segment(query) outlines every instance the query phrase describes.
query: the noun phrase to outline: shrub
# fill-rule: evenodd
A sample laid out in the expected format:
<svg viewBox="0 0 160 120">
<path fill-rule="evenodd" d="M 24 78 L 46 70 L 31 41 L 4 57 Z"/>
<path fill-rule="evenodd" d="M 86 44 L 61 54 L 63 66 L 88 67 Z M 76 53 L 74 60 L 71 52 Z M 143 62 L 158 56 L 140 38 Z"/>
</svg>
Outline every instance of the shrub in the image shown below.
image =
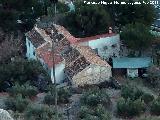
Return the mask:
<svg viewBox="0 0 160 120">
<path fill-rule="evenodd" d="M 69 97 L 71 97 L 71 93 L 70 89 L 64 88 L 62 88 L 58 90 L 58 103 L 68 103 L 69 101 Z"/>
<path fill-rule="evenodd" d="M 110 101 L 111 102 L 109 97 L 105 90 L 95 89 L 91 89 L 89 90 L 82 95 L 81 99 L 81 103 L 85 105 L 93 106 L 97 106 L 98 104 L 102 104 L 108 106 L 110 105 Z"/>
<path fill-rule="evenodd" d="M 93 110 L 86 106 L 81 106 L 79 114 L 79 118 L 84 119 L 82 118 L 86 118 L 88 115 L 92 115 L 93 114 Z"/>
<path fill-rule="evenodd" d="M 39 104 L 32 104 L 28 106 L 24 114 L 25 114 L 25 119 L 28 120 L 55 120 L 55 114 L 56 114 L 53 108 L 48 107 L 50 106 Z M 58 115 L 59 119 L 57 120 L 62 120 L 60 115 Z"/>
<path fill-rule="evenodd" d="M 60 88 L 60 90 L 59 88 L 57 93 L 58 95 L 57 102 L 60 103 L 68 103 L 69 101 L 69 97 L 71 96 L 71 92 L 70 89 L 66 88 Z M 51 92 L 48 92 L 44 99 L 44 103 L 48 104 L 49 105 L 53 105 L 55 100 L 55 96 L 53 95 L 55 95 L 54 88 L 50 87 L 49 90 Z"/>
<path fill-rule="evenodd" d="M 6 109 L 5 107 L 6 110 L 11 110 L 15 111 L 16 110 L 15 107 L 15 102 L 13 98 L 7 98 L 5 101 L 5 105 Z"/>
<path fill-rule="evenodd" d="M 15 86 L 14 86 L 8 90 L 10 95 L 12 96 L 16 96 L 18 94 L 22 94 L 23 97 L 29 97 L 30 98 L 38 94 L 38 91 L 36 87 L 32 86 L 28 83 L 23 84 L 25 85 L 21 85 L 17 83 L 16 82 Z"/>
<path fill-rule="evenodd" d="M 23 98 L 21 94 L 19 94 L 14 98 L 9 98 L 5 101 L 6 109 L 9 109 L 14 111 L 23 112 L 29 103 L 29 100 L 24 98 Z"/>
<path fill-rule="evenodd" d="M 144 93 L 141 98 L 141 99 L 147 104 L 154 100 L 154 96 L 150 94 L 146 93 Z"/>
<path fill-rule="evenodd" d="M 139 120 L 160 120 L 160 117 L 154 116 L 149 116 L 145 117 L 147 116 L 141 116 L 143 117 L 139 118 Z"/>
<path fill-rule="evenodd" d="M 55 101 L 55 99 L 54 94 L 53 96 L 50 92 L 48 93 L 47 94 L 44 98 L 44 103 L 49 105 L 53 105 Z"/>
<path fill-rule="evenodd" d="M 95 111 L 95 115 L 97 115 L 98 116 L 100 120 L 110 120 L 111 118 L 110 114 L 109 113 L 104 107 L 105 106 L 103 106 L 100 104 L 99 104 L 96 109 Z"/>
<path fill-rule="evenodd" d="M 111 118 L 108 112 L 102 105 L 98 105 L 97 107 L 93 109 L 93 108 L 88 107 L 90 106 L 81 106 L 79 114 L 79 118 L 85 120 L 110 120 Z"/>
<path fill-rule="evenodd" d="M 1 72 L 0 77 L 1 81 L 11 80 L 12 79 L 14 80 L 13 83 L 17 82 L 23 84 L 28 81 L 31 81 L 36 79 L 38 75 L 43 74 L 45 78 L 46 81 L 48 81 L 48 77 L 49 78 L 46 72 L 43 68 L 41 64 L 39 64 L 41 63 L 34 60 L 27 60 L 19 58 L 15 58 L 15 60 L 14 61 L 5 63 L 0 66 L 0 74 Z"/>
<path fill-rule="evenodd" d="M 118 115 L 126 117 L 132 117 L 136 115 L 138 115 L 145 110 L 144 103 L 139 99 L 132 101 L 134 100 L 129 99 L 125 100 L 126 99 L 122 98 L 117 102 L 117 111 Z"/>
<path fill-rule="evenodd" d="M 151 113 L 156 115 L 160 115 L 160 97 L 157 98 L 157 99 L 152 102 L 151 107 Z"/>
<path fill-rule="evenodd" d="M 131 98 L 133 98 L 134 94 L 133 95 L 134 92 L 132 87 L 130 86 L 123 86 L 121 92 L 121 96 L 126 99 Z"/>
<path fill-rule="evenodd" d="M 126 99 L 130 98 L 130 99 L 134 100 L 138 99 L 143 95 L 143 91 L 136 87 L 128 85 L 124 86 L 123 85 L 121 92 L 121 96 Z"/>
</svg>

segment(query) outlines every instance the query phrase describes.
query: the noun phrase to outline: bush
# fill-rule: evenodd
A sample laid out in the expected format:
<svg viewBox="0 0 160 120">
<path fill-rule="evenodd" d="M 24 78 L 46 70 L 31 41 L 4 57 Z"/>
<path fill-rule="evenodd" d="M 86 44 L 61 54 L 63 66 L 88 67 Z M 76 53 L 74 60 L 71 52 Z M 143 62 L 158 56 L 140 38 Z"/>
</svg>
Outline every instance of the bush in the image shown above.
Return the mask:
<svg viewBox="0 0 160 120">
<path fill-rule="evenodd" d="M 50 106 L 39 104 L 32 104 L 28 106 L 24 114 L 25 114 L 25 120 L 55 120 L 55 114 L 56 114 L 53 108 L 48 107 Z M 59 114 L 59 119 L 57 120 L 62 120 L 60 115 Z"/>
<path fill-rule="evenodd" d="M 88 115 L 92 115 L 93 114 L 93 110 L 86 106 L 81 106 L 79 114 L 79 118 L 83 119 L 87 117 Z"/>
<path fill-rule="evenodd" d="M 19 94 L 14 98 L 9 98 L 5 101 L 6 109 L 9 109 L 14 111 L 23 112 L 29 103 L 29 100 L 24 98 L 23 98 L 21 94 Z"/>
<path fill-rule="evenodd" d="M 85 120 L 110 120 L 111 119 L 110 115 L 107 111 L 102 105 L 99 105 L 95 108 L 94 109 L 89 107 L 90 106 L 81 106 L 81 108 L 79 114 L 79 118 Z"/>
<path fill-rule="evenodd" d="M 105 106 L 99 105 L 98 105 L 95 111 L 95 113 L 99 118 L 101 120 L 110 120 L 111 118 L 110 114 L 109 113 L 104 107 Z"/>
<path fill-rule="evenodd" d="M 81 103 L 85 105 L 93 106 L 97 106 L 98 104 L 102 104 L 106 106 L 109 106 L 111 101 L 110 102 L 110 98 L 105 90 L 95 89 L 91 89 L 89 90 L 82 95 L 81 99 Z"/>
<path fill-rule="evenodd" d="M 69 97 L 71 96 L 71 92 L 70 89 L 66 88 L 59 88 L 57 94 L 58 94 L 57 98 L 58 96 L 57 101 L 59 103 L 65 103 L 65 104 L 69 102 Z M 48 104 L 49 105 L 53 105 L 55 100 L 55 95 L 54 97 L 55 93 L 54 88 L 50 87 L 49 90 L 51 92 L 48 92 L 44 99 L 44 103 Z"/>
<path fill-rule="evenodd" d="M 128 86 L 123 86 L 121 92 L 121 96 L 126 99 L 130 98 L 130 99 L 134 100 L 138 99 L 143 95 L 143 91 L 139 89 L 138 88 L 133 86 L 127 85 Z"/>
<path fill-rule="evenodd" d="M 157 99 L 152 102 L 151 107 L 151 113 L 156 115 L 160 115 L 160 97 L 157 98 Z"/>
<path fill-rule="evenodd" d="M 154 100 L 154 96 L 150 94 L 146 93 L 144 93 L 141 98 L 141 99 L 147 104 Z"/>
<path fill-rule="evenodd" d="M 45 79 L 47 82 L 49 78 L 46 72 L 43 68 L 41 64 L 38 62 L 34 60 L 27 60 L 19 58 L 15 58 L 15 61 L 5 63 L 0 66 L 0 74 L 1 72 L 0 77 L 1 81 L 11 80 L 12 79 L 14 80 L 13 83 L 17 82 L 21 84 L 23 84 L 28 81 L 30 81 L 30 82 L 34 80 L 39 76 L 37 75 L 43 74 L 45 78 Z"/>
<path fill-rule="evenodd" d="M 145 117 L 147 116 L 143 117 L 145 116 L 142 117 L 138 120 L 160 120 L 160 117 L 153 116 L 149 116 Z"/>
<path fill-rule="evenodd" d="M 122 98 L 117 102 L 117 111 L 118 115 L 126 117 L 132 117 L 136 115 L 139 115 L 142 111 L 143 113 L 145 109 L 143 101 L 142 101 L 139 99 L 132 101 L 134 100 L 129 99 L 125 100 L 126 99 Z"/>
<path fill-rule="evenodd" d="M 60 88 L 58 91 L 58 103 L 65 103 L 65 104 L 69 102 L 69 97 L 71 97 L 71 93 L 70 89 L 64 88 Z"/>
<path fill-rule="evenodd" d="M 16 82 L 15 86 L 14 86 L 8 90 L 9 94 L 12 96 L 16 96 L 18 94 L 22 94 L 23 97 L 29 97 L 30 98 L 38 94 L 38 91 L 36 87 L 32 86 L 28 83 L 23 84 L 25 85 L 21 85 L 17 83 Z"/>
<path fill-rule="evenodd" d="M 55 101 L 55 99 L 54 94 L 53 96 L 50 92 L 48 93 L 47 94 L 44 98 L 44 103 L 50 105 L 54 105 Z"/>
</svg>

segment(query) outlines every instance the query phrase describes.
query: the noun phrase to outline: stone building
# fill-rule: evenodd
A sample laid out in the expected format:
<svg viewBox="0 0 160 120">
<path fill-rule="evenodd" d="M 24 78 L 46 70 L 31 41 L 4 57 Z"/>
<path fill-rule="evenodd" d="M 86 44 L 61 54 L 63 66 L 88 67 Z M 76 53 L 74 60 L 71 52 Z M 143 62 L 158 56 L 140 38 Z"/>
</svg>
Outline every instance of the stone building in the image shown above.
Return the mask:
<svg viewBox="0 0 160 120">
<path fill-rule="evenodd" d="M 27 33 L 26 34 L 26 41 L 27 51 L 26 56 L 30 59 L 35 59 L 40 61 L 49 74 L 51 78 L 51 79 L 54 83 L 53 74 L 53 67 L 55 70 L 55 74 L 57 83 L 62 83 L 65 78 L 69 78 L 69 79 L 74 86 L 82 86 L 86 84 L 95 84 L 109 80 L 112 75 L 111 71 L 111 67 L 106 61 L 102 60 L 102 58 L 97 55 L 93 49 L 96 44 L 98 44 L 99 45 L 94 48 L 98 48 L 98 54 L 104 56 L 107 53 L 103 53 L 104 55 L 100 52 L 99 47 L 103 45 L 101 44 L 106 41 L 108 42 L 113 40 L 109 40 L 105 34 L 105 39 L 97 38 L 96 40 L 82 41 L 86 38 L 76 38 L 69 33 L 63 26 L 57 25 L 53 25 L 49 27 L 40 27 L 36 25 L 35 25 L 33 29 Z M 85 41 L 89 43 L 89 45 L 84 45 Z M 54 58 L 54 63 L 53 61 Z"/>
<path fill-rule="evenodd" d="M 65 72 L 70 80 L 71 80 L 72 85 L 77 87 L 78 86 L 83 86 L 86 84 L 97 84 L 105 81 L 109 81 L 111 76 L 112 76 L 111 70 L 111 66 L 105 61 L 104 61 L 94 53 L 92 49 L 89 47 L 77 45 L 73 45 L 72 48 L 68 49 L 69 50 L 65 52 L 67 53 L 63 53 L 63 57 L 65 58 L 66 62 Z"/>
</svg>

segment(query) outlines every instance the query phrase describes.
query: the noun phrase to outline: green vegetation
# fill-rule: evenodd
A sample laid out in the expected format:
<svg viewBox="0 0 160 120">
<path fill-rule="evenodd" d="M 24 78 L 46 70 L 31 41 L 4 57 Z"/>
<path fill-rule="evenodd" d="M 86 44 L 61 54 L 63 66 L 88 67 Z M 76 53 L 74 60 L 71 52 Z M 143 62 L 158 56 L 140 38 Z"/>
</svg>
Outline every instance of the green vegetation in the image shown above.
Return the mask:
<svg viewBox="0 0 160 120">
<path fill-rule="evenodd" d="M 151 113 L 156 115 L 160 115 L 160 97 L 158 97 L 158 98 L 154 100 L 151 106 Z"/>
<path fill-rule="evenodd" d="M 151 102 L 154 100 L 154 96 L 148 93 L 146 93 L 140 89 L 134 86 L 129 85 L 125 85 L 124 87 L 123 85 L 121 92 L 121 97 L 123 97 L 119 99 L 117 103 L 117 112 L 119 116 L 128 117 L 133 117 L 139 115 L 145 111 L 147 105 L 148 106 L 153 103 Z"/>
<path fill-rule="evenodd" d="M 109 107 L 110 103 L 111 103 L 110 98 L 106 91 L 104 90 L 106 89 L 99 90 L 101 89 L 95 88 L 91 89 L 90 89 L 82 95 L 81 99 L 81 103 L 85 105 L 92 106 L 90 107 L 95 106 L 95 108 L 98 104 L 102 104 L 104 106 Z"/>
<path fill-rule="evenodd" d="M 156 88 L 159 88 L 160 84 L 159 82 L 160 78 L 160 76 L 159 72 L 160 74 L 159 69 L 156 69 L 160 66 L 152 66 L 147 69 L 148 74 L 148 78 L 146 82 L 149 82 L 150 85 Z"/>
<path fill-rule="evenodd" d="M 111 103 L 110 98 L 106 92 L 105 89 L 101 90 L 97 88 L 94 88 L 90 89 L 83 93 L 82 97 L 81 98 L 81 106 L 78 117 L 81 119 L 86 120 L 110 120 L 111 118 L 111 117 L 107 109 L 109 108 Z"/>
<path fill-rule="evenodd" d="M 100 104 L 95 108 L 93 109 L 87 106 L 81 106 L 79 114 L 79 118 L 83 120 L 111 120 L 111 117 L 109 113 L 105 108 L 106 107 L 104 107 Z"/>
<path fill-rule="evenodd" d="M 127 98 L 134 100 L 139 99 L 144 93 L 142 90 L 136 87 L 130 85 L 126 85 L 124 87 L 123 85 L 121 92 L 121 96 L 125 99 L 129 99 Z"/>
<path fill-rule="evenodd" d="M 153 101 L 154 100 L 154 96 L 150 94 L 146 93 L 144 93 L 141 98 L 141 99 L 147 104 Z"/>
<path fill-rule="evenodd" d="M 40 104 L 39 105 L 35 104 L 30 104 L 26 109 L 25 114 L 24 112 L 25 116 L 25 120 L 55 120 L 55 110 L 52 108 L 46 105 Z M 59 119 L 57 120 L 62 120 L 60 115 L 59 114 Z"/>
<path fill-rule="evenodd" d="M 69 103 L 69 97 L 71 97 L 71 92 L 69 88 L 59 88 L 58 91 L 57 95 L 58 93 L 58 101 L 57 101 L 59 104 L 62 103 L 64 104 Z M 46 95 L 44 99 L 44 103 L 50 105 L 54 105 L 55 99 L 55 95 L 54 97 L 55 94 L 54 89 L 55 88 L 50 86 L 51 91 L 50 89 L 49 91 Z"/>
<path fill-rule="evenodd" d="M 28 83 L 23 84 L 25 85 L 20 85 L 17 83 L 16 82 L 15 87 L 14 85 L 11 89 L 10 87 L 8 91 L 11 97 L 12 95 L 13 97 L 17 95 L 17 94 L 21 94 L 23 96 L 21 97 L 26 97 L 31 98 L 37 95 L 38 93 L 38 89 L 36 87 L 32 86 Z"/>
<path fill-rule="evenodd" d="M 122 30 L 121 35 L 122 40 L 124 40 L 124 42 L 127 46 L 129 48 L 135 51 L 139 51 L 139 55 L 141 55 L 141 51 L 148 48 L 150 46 L 151 42 L 151 41 L 153 38 L 152 34 L 149 32 L 149 28 L 147 27 L 143 24 L 139 23 L 134 23 L 136 24 L 129 24 L 125 26 Z"/>
<path fill-rule="evenodd" d="M 108 26 L 112 26 L 114 27 L 116 26 L 120 29 L 128 24 L 134 24 L 138 22 L 143 24 L 147 26 L 149 26 L 153 23 L 154 19 L 156 16 L 156 14 L 154 6 L 150 4 L 141 4 L 137 5 L 137 4 L 132 4 L 134 5 L 129 4 L 121 5 L 123 4 L 115 5 L 117 4 L 105 5 L 97 5 L 87 4 L 87 1 L 91 2 L 90 0 L 86 0 L 86 3 L 81 2 L 83 1 L 78 0 L 74 2 L 76 10 L 77 11 L 66 14 L 66 20 L 63 25 L 74 35 L 77 37 L 81 37 L 90 36 L 98 34 L 107 33 L 108 29 Z M 104 2 L 115 2 L 114 0 L 104 0 Z M 133 3 L 134 3 L 134 0 L 130 0 L 129 2 Z M 122 1 L 127 3 L 129 1 L 126 0 L 124 1 Z M 99 0 L 91 0 L 94 1 L 99 2 Z M 117 2 L 123 2 L 121 1 L 123 0 L 118 0 Z M 146 3 L 150 1 L 149 0 L 145 0 Z M 141 0 L 140 2 L 145 2 Z"/>
<path fill-rule="evenodd" d="M 93 5 L 89 5 L 83 4 L 80 2 L 76 2 L 76 8 L 77 8 L 75 12 L 70 12 L 66 14 L 66 20 L 64 24 L 63 24 L 71 33 L 77 37 L 91 36 L 93 35 L 100 34 L 108 32 L 108 28 L 111 22 L 109 13 L 102 8 L 104 7 Z"/>
<path fill-rule="evenodd" d="M 5 102 L 6 108 L 7 110 L 11 110 L 21 112 L 23 112 L 26 108 L 30 102 L 29 100 L 21 96 L 23 95 L 19 94 L 13 98 L 12 96 L 11 98 L 9 97 Z"/>
<path fill-rule="evenodd" d="M 160 117 L 154 116 L 148 116 L 146 117 L 147 116 L 139 118 L 139 120 L 159 120 L 160 118 Z"/>
<path fill-rule="evenodd" d="M 42 16 L 45 15 L 50 14 L 51 4 L 50 0 L 39 0 L 41 1 L 33 0 L 6 0 L 1 0 L 0 3 L 0 27 L 1 27 L 6 31 L 13 31 L 20 30 L 24 32 L 25 32 L 31 29 L 35 23 L 37 18 Z M 58 3 L 57 7 L 59 12 L 64 12 L 68 10 L 67 6 L 65 4 L 59 3 Z M 17 21 L 17 20 L 21 20 L 23 22 L 19 24 Z M 53 14 L 52 12 L 51 14 Z"/>
<path fill-rule="evenodd" d="M 125 100 L 126 99 L 122 98 L 117 102 L 117 109 L 118 115 L 128 117 L 132 117 L 138 115 L 140 115 L 140 113 L 144 112 L 145 108 L 145 106 L 143 105 L 145 105 L 140 99 L 134 100 L 129 99 Z"/>
<path fill-rule="evenodd" d="M 32 84 L 33 84 L 38 87 L 38 82 L 37 84 L 38 78 L 38 77 L 41 73 L 45 78 L 46 83 L 50 82 L 49 81 L 49 79 L 48 75 L 39 62 L 38 62 L 34 60 L 17 59 L 16 60 L 7 64 L 2 64 L 0 67 L 0 74 L 1 72 L 0 77 L 0 90 L 4 90 L 6 89 L 4 84 L 7 82 L 14 84 L 16 83 L 14 82 L 20 83 L 18 84 L 23 84 L 28 81 L 29 82 Z M 45 87 L 45 84 L 44 85 Z"/>
</svg>

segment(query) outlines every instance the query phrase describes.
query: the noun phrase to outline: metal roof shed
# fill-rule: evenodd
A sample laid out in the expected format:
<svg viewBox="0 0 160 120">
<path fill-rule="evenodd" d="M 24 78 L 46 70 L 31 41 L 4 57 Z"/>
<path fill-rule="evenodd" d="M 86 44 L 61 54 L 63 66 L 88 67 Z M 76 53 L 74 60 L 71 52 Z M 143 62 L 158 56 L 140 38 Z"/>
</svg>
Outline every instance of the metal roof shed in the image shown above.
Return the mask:
<svg viewBox="0 0 160 120">
<path fill-rule="evenodd" d="M 125 57 L 121 58 L 113 58 L 113 68 L 145 68 L 150 66 L 152 62 L 151 58 L 149 57 L 140 57 L 132 58 Z"/>
</svg>

